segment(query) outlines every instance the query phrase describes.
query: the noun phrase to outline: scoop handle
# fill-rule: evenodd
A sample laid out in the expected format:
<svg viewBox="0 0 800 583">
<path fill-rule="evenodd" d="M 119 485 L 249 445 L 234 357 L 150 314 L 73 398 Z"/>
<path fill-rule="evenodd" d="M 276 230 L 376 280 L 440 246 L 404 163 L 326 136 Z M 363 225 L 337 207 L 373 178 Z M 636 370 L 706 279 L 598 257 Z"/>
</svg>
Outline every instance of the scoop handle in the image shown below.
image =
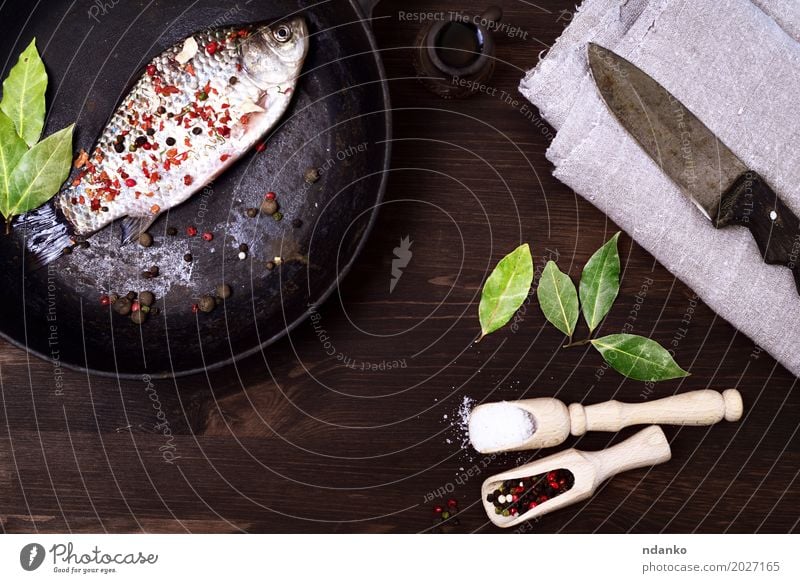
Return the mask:
<svg viewBox="0 0 800 583">
<path fill-rule="evenodd" d="M 587 431 L 618 431 L 624 427 L 641 424 L 702 425 L 712 425 L 722 420 L 735 421 L 741 418 L 743 407 L 741 395 L 736 389 L 730 389 L 721 393 L 711 390 L 698 390 L 668 397 L 645 403 L 631 404 L 623 403 L 613 400 L 589 406 L 574 404 L 569 406 L 571 433 L 577 436 L 582 435 Z"/>
<path fill-rule="evenodd" d="M 593 464 L 595 471 L 594 487 L 615 474 L 630 470 L 662 463 L 671 459 L 671 451 L 669 443 L 660 427 L 651 425 L 621 443 L 601 451 L 580 453 Z"/>
</svg>

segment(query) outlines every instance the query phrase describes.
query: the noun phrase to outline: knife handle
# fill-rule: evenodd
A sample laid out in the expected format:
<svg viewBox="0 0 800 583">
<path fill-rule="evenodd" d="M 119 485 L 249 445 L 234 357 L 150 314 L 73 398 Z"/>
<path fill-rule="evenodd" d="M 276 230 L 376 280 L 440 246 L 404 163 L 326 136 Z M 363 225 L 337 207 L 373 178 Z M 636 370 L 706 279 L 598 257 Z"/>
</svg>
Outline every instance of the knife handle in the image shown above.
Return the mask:
<svg viewBox="0 0 800 583">
<path fill-rule="evenodd" d="M 800 221 L 759 174 L 753 171 L 747 171 L 741 175 L 721 198 L 720 207 L 714 226 L 720 228 L 731 224 L 748 227 L 758 246 L 765 263 L 784 265 L 792 270 L 799 295 L 800 293 Z"/>
</svg>

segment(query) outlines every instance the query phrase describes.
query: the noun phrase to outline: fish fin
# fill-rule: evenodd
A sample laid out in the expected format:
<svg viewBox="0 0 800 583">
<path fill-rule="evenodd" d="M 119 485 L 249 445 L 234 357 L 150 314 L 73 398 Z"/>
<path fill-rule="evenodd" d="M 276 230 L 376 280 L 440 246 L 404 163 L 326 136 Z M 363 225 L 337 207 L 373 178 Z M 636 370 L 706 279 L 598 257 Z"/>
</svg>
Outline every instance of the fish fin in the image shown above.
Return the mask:
<svg viewBox="0 0 800 583">
<path fill-rule="evenodd" d="M 145 232 L 153 223 L 158 218 L 159 214 L 151 215 L 144 216 L 128 216 L 122 219 L 120 223 L 122 230 L 121 241 L 123 245 L 137 240 L 141 234 Z"/>
<path fill-rule="evenodd" d="M 25 245 L 31 257 L 27 264 L 27 269 L 33 271 L 42 267 L 59 258 L 63 253 L 65 248 L 70 247 L 74 244 L 72 229 L 67 221 L 51 202 L 39 208 L 22 215 L 15 220 L 14 227 L 23 230 L 25 239 Z"/>
</svg>

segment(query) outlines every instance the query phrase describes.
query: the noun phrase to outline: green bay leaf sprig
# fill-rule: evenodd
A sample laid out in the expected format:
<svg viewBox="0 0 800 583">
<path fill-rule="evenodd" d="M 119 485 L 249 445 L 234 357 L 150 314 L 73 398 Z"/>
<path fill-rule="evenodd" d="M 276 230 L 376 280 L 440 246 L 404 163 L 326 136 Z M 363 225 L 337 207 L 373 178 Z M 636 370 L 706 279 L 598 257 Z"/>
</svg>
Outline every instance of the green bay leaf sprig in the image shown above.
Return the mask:
<svg viewBox="0 0 800 583">
<path fill-rule="evenodd" d="M 483 287 L 479 308 L 479 317 L 481 328 L 481 334 L 478 341 L 487 335 L 499 329 L 509 321 L 528 296 L 533 279 L 533 261 L 528 243 L 521 245 L 502 259 L 497 265 L 487 279 Z"/>
<path fill-rule="evenodd" d="M 68 176 L 72 159 L 72 141 L 74 124 L 40 141 L 45 119 L 45 94 L 48 78 L 34 39 L 23 52 L 3 83 L 3 93 L 0 102 L 0 213 L 5 219 L 7 233 L 13 217 L 39 207 L 56 194 Z"/>
<path fill-rule="evenodd" d="M 618 248 L 619 231 L 592 255 L 582 271 L 578 290 L 567 274 L 563 273 L 553 261 L 548 262 L 541 274 L 536 292 L 539 304 L 546 319 L 569 338 L 565 347 L 591 345 L 612 368 L 628 378 L 641 381 L 654 382 L 684 377 L 690 374 L 678 365 L 667 350 L 650 338 L 632 334 L 613 334 L 597 338 L 591 336 L 610 311 L 619 293 L 621 269 Z M 479 311 L 482 333 L 479 340 L 506 324 L 528 296 L 533 279 L 533 264 L 529 246 L 524 244 L 501 260 L 484 285 Z M 589 338 L 576 342 L 571 341 L 581 313 L 589 329 Z"/>
</svg>

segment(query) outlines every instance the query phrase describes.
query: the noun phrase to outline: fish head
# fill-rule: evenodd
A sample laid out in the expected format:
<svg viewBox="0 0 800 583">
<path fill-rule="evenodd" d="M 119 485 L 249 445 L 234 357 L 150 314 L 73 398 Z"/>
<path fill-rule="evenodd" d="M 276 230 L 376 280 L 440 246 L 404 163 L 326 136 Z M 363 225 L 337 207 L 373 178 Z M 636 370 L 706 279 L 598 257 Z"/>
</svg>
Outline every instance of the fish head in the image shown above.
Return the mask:
<svg viewBox="0 0 800 583">
<path fill-rule="evenodd" d="M 295 17 L 277 23 L 259 27 L 245 42 L 242 47 L 243 66 L 253 80 L 259 87 L 266 88 L 294 80 L 299 74 L 308 51 L 309 35 L 304 17 Z"/>
</svg>

